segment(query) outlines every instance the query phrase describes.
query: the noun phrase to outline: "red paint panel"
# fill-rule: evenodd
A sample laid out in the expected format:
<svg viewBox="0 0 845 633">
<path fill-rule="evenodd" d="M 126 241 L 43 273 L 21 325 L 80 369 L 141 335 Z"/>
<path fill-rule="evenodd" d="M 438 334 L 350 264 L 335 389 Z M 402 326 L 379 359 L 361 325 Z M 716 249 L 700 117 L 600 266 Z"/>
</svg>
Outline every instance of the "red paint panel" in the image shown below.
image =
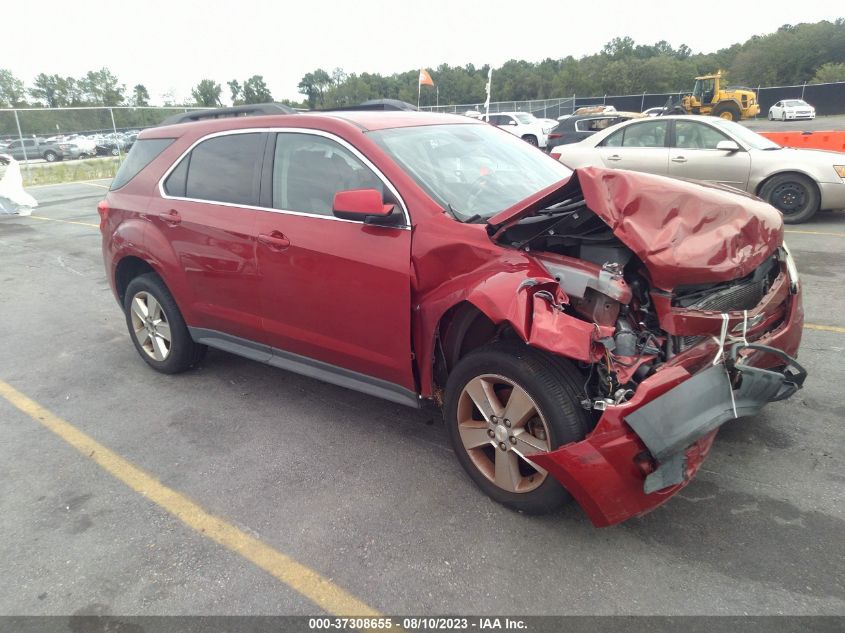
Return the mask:
<svg viewBox="0 0 845 633">
<path fill-rule="evenodd" d="M 845 152 L 845 131 L 814 131 L 810 132 L 760 132 L 761 135 L 784 147 L 827 150 L 830 151 Z"/>
</svg>

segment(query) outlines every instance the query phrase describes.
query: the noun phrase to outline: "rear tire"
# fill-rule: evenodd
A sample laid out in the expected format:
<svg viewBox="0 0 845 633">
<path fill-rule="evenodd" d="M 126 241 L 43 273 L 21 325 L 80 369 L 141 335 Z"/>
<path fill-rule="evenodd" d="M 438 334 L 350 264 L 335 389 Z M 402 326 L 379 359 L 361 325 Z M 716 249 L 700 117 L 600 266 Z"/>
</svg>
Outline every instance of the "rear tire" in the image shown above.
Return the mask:
<svg viewBox="0 0 845 633">
<path fill-rule="evenodd" d="M 537 137 L 533 135 L 526 135 L 522 137 L 522 139 L 531 145 L 535 147 L 539 146 Z"/>
<path fill-rule="evenodd" d="M 732 102 L 722 103 L 713 108 L 712 115 L 726 120 L 737 121 L 741 120 L 741 110 L 736 104 Z"/>
<path fill-rule="evenodd" d="M 816 183 L 802 174 L 790 173 L 775 175 L 765 182 L 759 191 L 759 196 L 781 212 L 785 223 L 794 224 L 805 222 L 812 218 L 819 209 L 820 205 L 820 194 Z"/>
<path fill-rule="evenodd" d="M 157 371 L 168 374 L 180 373 L 197 364 L 205 355 L 207 348 L 194 342 L 175 301 L 162 279 L 155 273 L 146 273 L 135 278 L 127 285 L 124 301 L 124 311 L 130 336 L 136 349 L 145 362 Z"/>
<path fill-rule="evenodd" d="M 580 404 L 581 376 L 568 362 L 554 358 L 523 343 L 497 343 L 479 348 L 461 359 L 450 374 L 446 385 L 444 418 L 449 436 L 459 462 L 473 481 L 491 498 L 511 509 L 531 514 L 542 514 L 555 511 L 572 499 L 569 493 L 550 475 L 524 458 L 533 452 L 554 450 L 566 444 L 584 439 L 588 428 L 588 418 Z"/>
</svg>

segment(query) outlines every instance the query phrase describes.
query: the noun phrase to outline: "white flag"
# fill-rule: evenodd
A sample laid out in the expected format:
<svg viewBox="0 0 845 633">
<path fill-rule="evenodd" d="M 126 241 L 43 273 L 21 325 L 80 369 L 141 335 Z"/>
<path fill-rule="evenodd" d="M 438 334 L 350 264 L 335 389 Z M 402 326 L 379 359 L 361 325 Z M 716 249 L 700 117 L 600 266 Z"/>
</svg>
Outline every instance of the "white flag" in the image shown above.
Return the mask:
<svg viewBox="0 0 845 633">
<path fill-rule="evenodd" d="M 489 115 L 489 110 L 491 95 L 492 71 L 492 67 L 490 67 L 488 71 L 488 80 L 486 86 L 486 100 L 484 105 L 485 109 L 485 115 Z"/>
</svg>

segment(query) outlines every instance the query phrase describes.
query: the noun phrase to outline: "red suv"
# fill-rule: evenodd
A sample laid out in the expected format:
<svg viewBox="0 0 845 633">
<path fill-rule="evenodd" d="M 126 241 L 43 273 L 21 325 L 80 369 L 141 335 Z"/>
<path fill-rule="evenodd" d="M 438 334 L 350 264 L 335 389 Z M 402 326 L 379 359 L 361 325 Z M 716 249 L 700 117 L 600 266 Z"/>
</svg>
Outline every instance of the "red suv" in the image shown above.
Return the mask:
<svg viewBox="0 0 845 633">
<path fill-rule="evenodd" d="M 509 507 L 531 513 L 550 512 L 574 496 L 596 525 L 610 525 L 657 507 L 686 485 L 705 459 L 720 425 L 794 393 L 807 375 L 795 361 L 803 321 L 799 277 L 784 242 L 780 214 L 762 201 L 729 189 L 616 170 L 589 168 L 575 172 L 506 132 L 460 116 L 407 112 L 346 111 L 214 119 L 159 127 L 142 132 L 99 208 L 106 270 L 139 355 L 156 370 L 175 374 L 200 362 L 207 345 L 416 408 L 430 401 L 442 406 L 447 430 L 459 461 L 483 492 Z"/>
</svg>

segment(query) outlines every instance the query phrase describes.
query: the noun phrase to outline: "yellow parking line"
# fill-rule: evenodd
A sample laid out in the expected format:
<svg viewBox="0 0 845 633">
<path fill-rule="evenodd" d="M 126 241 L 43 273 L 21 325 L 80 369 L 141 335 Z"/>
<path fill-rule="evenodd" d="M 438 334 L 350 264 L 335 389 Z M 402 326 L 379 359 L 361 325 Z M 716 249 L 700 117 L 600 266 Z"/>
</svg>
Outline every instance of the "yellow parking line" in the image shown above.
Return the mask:
<svg viewBox="0 0 845 633">
<path fill-rule="evenodd" d="M 828 331 L 845 334 L 845 327 L 821 325 L 805 323 L 804 328 L 813 330 L 824 331 Z"/>
<path fill-rule="evenodd" d="M 210 514 L 185 496 L 165 486 L 156 479 L 4 382 L 0 379 L 0 395 L 18 409 L 48 429 L 112 475 L 196 531 L 245 558 L 327 612 L 335 615 L 378 616 L 379 613 L 318 573 L 223 520 Z"/>
<path fill-rule="evenodd" d="M 27 216 L 28 217 L 39 220 L 49 221 L 83 226 L 96 228 L 99 229 L 99 225 L 97 224 L 88 223 L 75 221 L 71 221 L 34 215 Z"/>
<path fill-rule="evenodd" d="M 845 233 L 813 231 L 805 230 L 789 229 L 791 230 L 785 230 L 785 233 L 798 234 L 815 235 L 826 236 L 845 237 Z"/>
</svg>

